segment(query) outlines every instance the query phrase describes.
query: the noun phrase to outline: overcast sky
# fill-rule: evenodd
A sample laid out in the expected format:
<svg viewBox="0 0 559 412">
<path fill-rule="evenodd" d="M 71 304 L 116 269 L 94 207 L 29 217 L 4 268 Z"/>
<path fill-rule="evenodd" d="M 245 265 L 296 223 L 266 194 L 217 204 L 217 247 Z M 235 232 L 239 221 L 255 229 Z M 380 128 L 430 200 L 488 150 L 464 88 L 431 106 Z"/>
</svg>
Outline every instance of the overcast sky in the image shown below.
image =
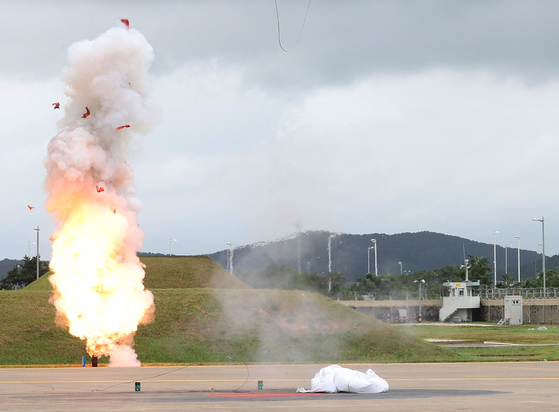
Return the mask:
<svg viewBox="0 0 559 412">
<path fill-rule="evenodd" d="M 41 225 L 41 256 L 50 258 L 49 238 L 55 226 L 43 205 L 48 195 L 44 190 L 46 146 L 57 131 L 56 123 L 65 113 L 52 109 L 51 102 L 67 102 L 60 78 L 71 43 L 95 38 L 128 17 L 131 26 L 141 31 L 155 50 L 155 60 L 150 71 L 154 99 L 162 109 L 162 120 L 147 137 L 138 137 L 137 149 L 128 156 L 135 169 L 136 196 L 144 205 L 138 219 L 146 235 L 143 251 L 169 253 L 169 239 L 174 238 L 173 253 L 186 255 L 211 253 L 227 247 L 277 239 L 295 232 L 299 223 L 303 230 L 323 230 L 358 234 L 433 231 L 493 244 L 495 230 L 498 245 L 517 247 L 517 234 L 522 248 L 541 251 L 541 224 L 531 218 L 545 216 L 546 254 L 559 254 L 558 190 L 559 160 L 559 1 L 312 1 L 298 44 L 293 49 L 307 12 L 308 0 L 278 0 L 282 44 L 288 54 L 279 47 L 274 0 L 246 1 L 4 1 L 0 2 L 0 174 L 0 258 L 21 258 L 36 239 L 35 226 Z"/>
</svg>

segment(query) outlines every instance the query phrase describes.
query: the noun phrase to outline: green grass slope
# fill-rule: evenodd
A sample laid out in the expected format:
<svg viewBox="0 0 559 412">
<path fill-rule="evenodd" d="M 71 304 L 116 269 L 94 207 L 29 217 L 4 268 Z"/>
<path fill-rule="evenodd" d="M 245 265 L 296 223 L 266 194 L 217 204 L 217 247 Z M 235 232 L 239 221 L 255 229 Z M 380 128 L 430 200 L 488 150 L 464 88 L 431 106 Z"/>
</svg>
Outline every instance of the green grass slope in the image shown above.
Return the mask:
<svg viewBox="0 0 559 412">
<path fill-rule="evenodd" d="M 144 284 L 147 290 L 157 289 L 178 288 L 219 288 L 238 289 L 251 288 L 250 286 L 241 281 L 233 275 L 225 270 L 222 266 L 207 256 L 160 256 L 154 257 L 148 256 L 144 256 L 139 259 L 145 266 L 145 274 Z M 27 291 L 52 291 L 52 286 L 48 280 L 50 273 L 41 277 L 23 289 Z"/>
<path fill-rule="evenodd" d="M 398 329 L 361 314 L 320 295 L 298 291 L 260 290 L 243 289 L 237 290 L 197 288 L 191 289 L 154 289 L 156 310 L 154 323 L 140 326 L 135 338 L 135 349 L 142 363 L 208 363 L 236 361 L 270 363 L 281 362 L 326 362 L 330 363 L 356 361 L 371 362 L 427 362 L 464 360 L 461 356 L 403 333 Z M 4 321 L 0 323 L 0 365 L 12 365 L 79 364 L 82 356 L 86 356 L 84 342 L 69 335 L 65 329 L 55 325 L 55 309 L 48 301 L 51 293 L 47 291 L 0 291 L 0 307 Z M 106 363 L 108 359 L 102 358 L 100 363 Z"/>
<path fill-rule="evenodd" d="M 154 323 L 140 326 L 135 337 L 135 349 L 142 363 L 207 363 L 236 361 L 268 363 L 283 362 L 425 362 L 462 360 L 460 356 L 447 349 L 432 345 L 318 294 L 299 291 L 253 290 L 208 257 L 150 257 L 140 257 L 146 268 L 145 287 L 153 292 L 156 306 Z M 85 354 L 85 343 L 68 334 L 67 330 L 55 325 L 55 308 L 48 302 L 53 290 L 46 274 L 21 291 L 0 291 L 0 308 L 4 320 L 0 325 L 0 365 L 13 365 L 78 364 Z"/>
</svg>

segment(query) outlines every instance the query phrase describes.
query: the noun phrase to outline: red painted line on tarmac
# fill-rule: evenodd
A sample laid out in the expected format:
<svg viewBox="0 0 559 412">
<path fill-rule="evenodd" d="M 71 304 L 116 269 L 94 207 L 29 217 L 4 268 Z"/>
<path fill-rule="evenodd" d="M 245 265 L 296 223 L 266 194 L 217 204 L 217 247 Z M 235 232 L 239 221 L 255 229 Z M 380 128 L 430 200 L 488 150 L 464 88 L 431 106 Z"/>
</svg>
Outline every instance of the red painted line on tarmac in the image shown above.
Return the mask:
<svg viewBox="0 0 559 412">
<path fill-rule="evenodd" d="M 324 394 L 320 393 L 231 393 L 229 394 L 206 394 L 203 396 L 218 397 L 294 397 L 315 396 L 320 396 Z"/>
</svg>

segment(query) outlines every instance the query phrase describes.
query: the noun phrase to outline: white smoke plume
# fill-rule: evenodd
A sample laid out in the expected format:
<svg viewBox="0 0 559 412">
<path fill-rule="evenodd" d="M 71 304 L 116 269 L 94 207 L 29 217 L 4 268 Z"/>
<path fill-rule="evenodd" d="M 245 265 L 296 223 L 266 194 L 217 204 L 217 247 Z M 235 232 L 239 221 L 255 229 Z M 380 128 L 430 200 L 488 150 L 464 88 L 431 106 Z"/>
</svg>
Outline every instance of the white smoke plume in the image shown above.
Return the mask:
<svg viewBox="0 0 559 412">
<path fill-rule="evenodd" d="M 88 353 L 93 356 L 110 356 L 112 365 L 125 366 L 140 366 L 133 348 L 133 337 L 139 324 L 151 321 L 154 310 L 152 293 L 144 289 L 143 280 L 145 273 L 136 253 L 141 248 L 144 235 L 138 225 L 136 216 L 142 204 L 131 196 L 134 192 L 132 185 L 133 169 L 126 157 L 135 134 L 146 135 L 160 117 L 159 108 L 149 100 L 148 70 L 154 57 L 152 48 L 138 29 L 111 28 L 95 40 L 75 43 L 68 50 L 68 67 L 63 70 L 61 81 L 66 84 L 65 93 L 69 100 L 64 106 L 65 116 L 58 124 L 59 132 L 48 144 L 48 156 L 45 162 L 47 176 L 45 188 L 50 194 L 45 206 L 59 224 L 51 239 L 53 251 L 50 267 L 53 273 L 50 278 L 54 291 L 51 301 L 56 306 L 58 319 L 67 325 L 71 334 L 85 340 Z"/>
</svg>

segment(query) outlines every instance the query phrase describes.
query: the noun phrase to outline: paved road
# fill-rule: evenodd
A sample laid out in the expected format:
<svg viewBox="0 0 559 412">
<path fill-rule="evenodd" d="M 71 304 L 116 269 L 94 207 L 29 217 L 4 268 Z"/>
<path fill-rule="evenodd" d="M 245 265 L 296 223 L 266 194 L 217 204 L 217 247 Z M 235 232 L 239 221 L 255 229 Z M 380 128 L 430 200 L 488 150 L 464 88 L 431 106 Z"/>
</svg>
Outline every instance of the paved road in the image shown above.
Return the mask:
<svg viewBox="0 0 559 412">
<path fill-rule="evenodd" d="M 310 380 L 323 365 L 233 366 L 113 368 L 30 368 L 24 369 L 0 368 L 0 411 L 192 411 L 203 410 L 230 411 L 258 411 L 270 409 L 280 411 L 411 411 L 524 411 L 534 409 L 541 411 L 559 411 L 559 362 L 531 362 L 525 363 L 410 364 L 368 365 L 343 365 L 363 371 L 370 368 L 390 383 L 390 392 L 383 394 L 360 395 L 356 394 L 296 394 L 295 389 L 301 386 L 310 388 Z M 257 380 L 262 380 L 265 386 L 261 391 L 257 389 Z M 135 392 L 135 381 L 141 382 L 141 392 Z"/>
</svg>

